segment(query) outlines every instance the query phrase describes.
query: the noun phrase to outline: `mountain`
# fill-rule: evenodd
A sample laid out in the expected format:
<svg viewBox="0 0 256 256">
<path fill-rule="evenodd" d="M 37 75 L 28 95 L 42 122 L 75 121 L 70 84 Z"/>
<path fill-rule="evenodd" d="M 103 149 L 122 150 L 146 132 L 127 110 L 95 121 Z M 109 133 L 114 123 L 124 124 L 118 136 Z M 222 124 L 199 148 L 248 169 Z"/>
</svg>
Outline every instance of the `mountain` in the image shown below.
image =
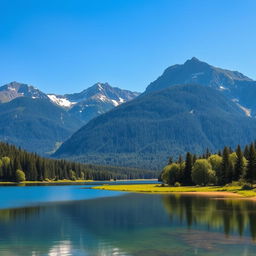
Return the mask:
<svg viewBox="0 0 256 256">
<path fill-rule="evenodd" d="M 254 140 L 256 135 L 256 119 L 246 116 L 243 110 L 237 106 L 237 104 L 230 100 L 220 91 L 208 86 L 188 84 L 190 85 L 178 85 L 169 87 L 156 92 L 146 93 L 129 102 L 124 104 L 92 120 L 86 125 L 79 130 L 58 149 L 54 156 L 72 158 L 77 160 L 97 163 L 128 166 L 134 166 L 155 169 L 162 167 L 170 155 L 176 156 L 179 154 L 183 154 L 187 151 L 202 153 L 207 147 L 214 152 L 226 145 L 233 146 L 248 143 Z"/>
<path fill-rule="evenodd" d="M 48 96 L 52 102 L 58 105 L 67 109 L 69 113 L 73 115 L 82 121 L 86 123 L 92 119 L 104 113 L 121 104 L 133 99 L 140 94 L 137 92 L 133 92 L 114 87 L 112 87 L 107 83 L 98 83 L 86 89 L 79 93 L 69 94 L 63 95 L 48 94 Z"/>
<path fill-rule="evenodd" d="M 47 94 L 30 85 L 16 82 L 13 82 L 0 87 L 0 140 L 14 144 L 30 151 L 45 154 L 54 150 L 65 140 L 83 125 L 93 118 L 105 112 L 122 103 L 132 99 L 138 95 L 137 93 L 112 87 L 106 83 L 104 84 L 98 83 L 80 93 L 69 94 L 63 95 Z"/>
<path fill-rule="evenodd" d="M 19 97 L 28 97 L 34 99 L 47 99 L 47 95 L 42 92 L 36 88 L 32 86 L 25 84 L 16 82 L 12 82 L 10 83 L 5 85 L 1 87 L 0 88 L 0 103 L 3 103 L 10 102 L 10 101 Z"/>
<path fill-rule="evenodd" d="M 53 104 L 47 99 L 43 99 L 37 98 L 35 99 L 27 97 L 19 97 L 7 103 L 0 104 L 0 140 L 19 146 L 32 152 L 37 152 L 43 154 L 51 151 L 56 147 L 58 143 L 62 143 L 67 138 L 82 125 L 81 121 L 73 117 L 63 109 Z"/>
<path fill-rule="evenodd" d="M 89 121 L 95 117 L 106 112 L 119 105 L 133 99 L 139 95 L 139 93 L 121 89 L 115 87 L 111 87 L 108 83 L 98 83 L 80 93 L 78 93 L 65 95 L 68 100 L 77 103 L 68 111 L 81 120 L 85 122 Z"/>
<path fill-rule="evenodd" d="M 234 102 L 249 116 L 256 116 L 256 106 L 255 102 L 256 92 L 256 81 L 255 81 L 236 71 L 231 71 L 212 66 L 194 57 L 192 59 L 188 60 L 182 65 L 174 65 L 166 69 L 160 77 L 150 84 L 147 88 L 145 93 L 149 93 L 161 90 L 170 86 L 181 84 L 197 84 L 207 86 L 214 88 L 218 90 Z"/>
</svg>

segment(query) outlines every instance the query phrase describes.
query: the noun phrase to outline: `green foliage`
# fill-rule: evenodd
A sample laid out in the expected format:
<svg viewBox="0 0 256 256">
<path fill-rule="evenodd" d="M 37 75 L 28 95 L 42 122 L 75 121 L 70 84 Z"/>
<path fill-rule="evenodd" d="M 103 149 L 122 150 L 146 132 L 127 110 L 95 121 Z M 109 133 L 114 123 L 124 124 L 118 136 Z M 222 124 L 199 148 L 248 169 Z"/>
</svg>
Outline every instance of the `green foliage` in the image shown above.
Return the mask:
<svg viewBox="0 0 256 256">
<path fill-rule="evenodd" d="M 23 171 L 18 169 L 16 172 L 16 180 L 17 182 L 21 182 L 26 181 L 26 177 L 24 172 Z"/>
<path fill-rule="evenodd" d="M 192 170 L 192 179 L 195 184 L 204 186 L 212 182 L 215 175 L 215 173 L 212 169 L 212 167 L 209 162 L 205 159 L 197 159 L 195 163 Z"/>
<path fill-rule="evenodd" d="M 76 173 L 72 170 L 70 170 L 69 173 L 69 179 L 75 181 L 76 179 Z"/>
<path fill-rule="evenodd" d="M 248 182 L 253 183 L 256 179 L 256 153 L 255 148 L 253 144 L 251 144 L 249 149 L 248 158 L 248 163 L 247 165 L 245 177 Z"/>
<path fill-rule="evenodd" d="M 186 157 L 184 172 L 183 177 L 183 184 L 186 185 L 191 185 L 193 184 L 192 177 L 193 158 L 191 154 L 192 153 L 187 152 Z"/>
<path fill-rule="evenodd" d="M 239 144 L 236 150 L 236 155 L 237 157 L 234 168 L 234 176 L 233 180 L 237 181 L 243 177 L 245 173 L 245 168 L 247 164 L 247 162 L 244 156 L 243 157 L 243 153 L 240 146 Z"/>
<path fill-rule="evenodd" d="M 175 182 L 174 186 L 176 187 L 180 187 L 181 185 L 181 183 L 179 182 Z"/>
<path fill-rule="evenodd" d="M 163 182 L 169 185 L 173 185 L 182 178 L 182 174 L 181 169 L 179 164 L 174 163 L 170 165 L 167 165 L 164 169 L 163 175 L 162 178 Z"/>
<path fill-rule="evenodd" d="M 217 176 L 220 176 L 221 168 L 222 161 L 222 157 L 217 154 L 214 154 L 208 157 L 208 159 L 209 163 L 211 164 L 212 168 L 216 173 Z"/>
<path fill-rule="evenodd" d="M 99 180 L 122 179 L 134 179 L 155 178 L 158 176 L 158 172 L 122 167 L 100 166 L 89 164 L 84 164 L 72 162 L 64 160 L 59 160 L 49 159 L 41 157 L 36 154 L 27 152 L 5 143 L 0 143 L 0 158 L 2 165 L 0 168 L 0 181 L 16 181 L 16 170 L 19 169 L 24 171 L 27 181 L 59 180 L 68 179 L 74 180 L 80 178 L 87 180 Z"/>
</svg>

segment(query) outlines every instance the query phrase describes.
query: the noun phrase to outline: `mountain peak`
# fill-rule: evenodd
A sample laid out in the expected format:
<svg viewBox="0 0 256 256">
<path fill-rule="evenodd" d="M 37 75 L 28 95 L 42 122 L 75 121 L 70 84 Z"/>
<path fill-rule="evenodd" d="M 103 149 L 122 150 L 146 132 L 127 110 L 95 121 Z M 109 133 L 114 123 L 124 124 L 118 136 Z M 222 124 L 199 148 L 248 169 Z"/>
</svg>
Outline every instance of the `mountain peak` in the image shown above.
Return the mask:
<svg viewBox="0 0 256 256">
<path fill-rule="evenodd" d="M 194 57 L 192 57 L 183 64 L 179 65 L 174 65 L 167 68 L 162 75 L 153 82 L 147 87 L 146 92 L 150 92 L 157 91 L 161 90 L 170 86 L 184 84 L 198 84 L 211 87 L 217 89 L 225 87 L 227 92 L 234 89 L 242 83 L 253 82 L 253 80 L 249 78 L 238 72 L 215 67 Z"/>
<path fill-rule="evenodd" d="M 199 58 L 193 57 L 192 58 L 186 61 L 187 62 L 202 62 L 198 59 Z"/>
</svg>

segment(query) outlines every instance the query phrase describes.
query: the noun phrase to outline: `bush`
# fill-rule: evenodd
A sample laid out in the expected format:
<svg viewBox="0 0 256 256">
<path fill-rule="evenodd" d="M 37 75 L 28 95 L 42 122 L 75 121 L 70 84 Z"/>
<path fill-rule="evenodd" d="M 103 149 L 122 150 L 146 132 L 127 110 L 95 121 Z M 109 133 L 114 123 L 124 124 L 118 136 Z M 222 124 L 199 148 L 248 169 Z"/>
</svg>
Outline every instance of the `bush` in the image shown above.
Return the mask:
<svg viewBox="0 0 256 256">
<path fill-rule="evenodd" d="M 204 186 L 210 183 L 214 180 L 215 172 L 216 171 L 213 171 L 211 166 L 209 162 L 205 159 L 197 159 L 192 169 L 192 179 L 195 184 Z"/>
<path fill-rule="evenodd" d="M 245 184 L 240 188 L 243 190 L 251 190 L 254 188 L 251 186 L 252 185 L 247 183 Z"/>
<path fill-rule="evenodd" d="M 174 186 L 176 187 L 180 187 L 181 185 L 181 183 L 179 182 L 175 182 Z"/>
<path fill-rule="evenodd" d="M 21 182 L 26 181 L 25 173 L 21 170 L 18 169 L 16 172 L 16 180 L 17 182 Z"/>
</svg>

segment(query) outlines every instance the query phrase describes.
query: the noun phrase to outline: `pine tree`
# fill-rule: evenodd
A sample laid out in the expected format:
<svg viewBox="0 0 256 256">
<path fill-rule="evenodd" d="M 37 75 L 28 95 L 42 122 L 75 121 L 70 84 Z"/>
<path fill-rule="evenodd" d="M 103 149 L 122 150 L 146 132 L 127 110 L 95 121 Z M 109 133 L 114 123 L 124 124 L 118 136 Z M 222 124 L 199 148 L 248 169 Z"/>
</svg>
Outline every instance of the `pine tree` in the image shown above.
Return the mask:
<svg viewBox="0 0 256 256">
<path fill-rule="evenodd" d="M 246 145 L 244 151 L 244 156 L 248 161 L 249 155 L 249 149 L 248 145 Z"/>
<path fill-rule="evenodd" d="M 255 181 L 256 177 L 256 152 L 253 144 L 251 144 L 249 149 L 248 162 L 247 166 L 246 171 L 245 177 L 248 182 L 253 183 Z"/>
<path fill-rule="evenodd" d="M 171 165 L 173 162 L 173 158 L 171 157 L 169 157 L 168 161 L 168 165 Z"/>
<path fill-rule="evenodd" d="M 184 173 L 183 181 L 184 185 L 191 185 L 193 184 L 191 174 L 192 173 L 193 161 L 192 155 L 188 152 L 186 155 L 186 157 Z"/>
<path fill-rule="evenodd" d="M 244 172 L 244 162 L 243 153 L 241 149 L 240 145 L 238 145 L 236 151 L 237 159 L 235 165 L 234 171 L 234 175 L 233 180 L 236 181 L 237 181 L 243 176 Z"/>
<path fill-rule="evenodd" d="M 229 155 L 229 149 L 226 147 L 225 146 L 222 154 L 222 162 L 221 171 L 220 175 L 219 180 L 220 185 L 224 185 L 229 183 L 230 182 L 229 177 L 230 168 Z"/>
</svg>

